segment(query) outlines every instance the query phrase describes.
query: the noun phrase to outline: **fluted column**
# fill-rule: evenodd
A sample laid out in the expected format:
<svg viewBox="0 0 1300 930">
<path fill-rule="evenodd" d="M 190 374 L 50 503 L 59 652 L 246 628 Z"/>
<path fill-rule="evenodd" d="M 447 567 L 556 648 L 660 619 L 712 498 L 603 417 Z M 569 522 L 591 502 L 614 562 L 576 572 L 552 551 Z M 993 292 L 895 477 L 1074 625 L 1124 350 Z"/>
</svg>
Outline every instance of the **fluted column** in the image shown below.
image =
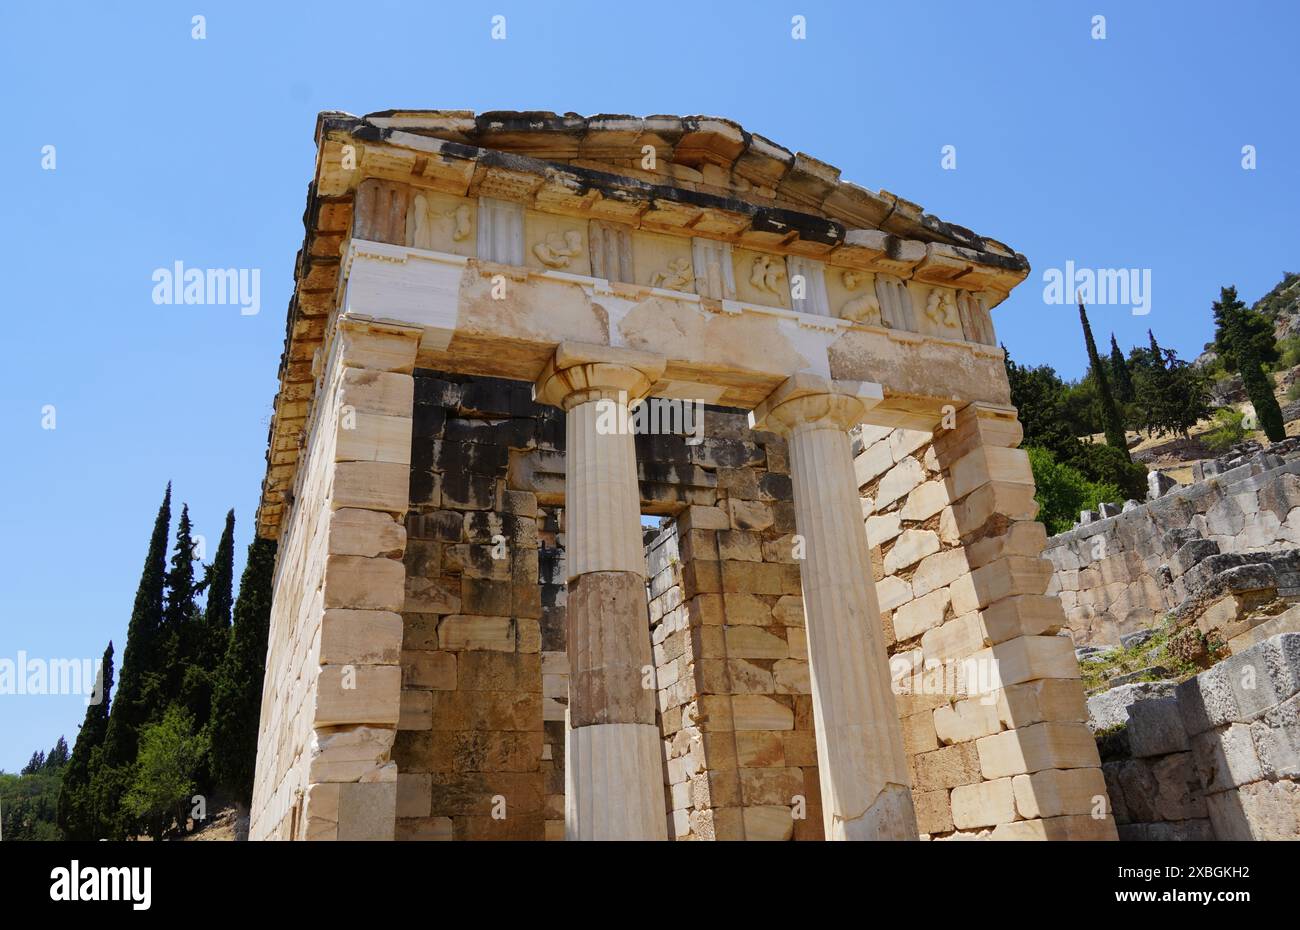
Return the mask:
<svg viewBox="0 0 1300 930">
<path fill-rule="evenodd" d="M 666 819 L 659 731 L 655 722 L 655 691 L 646 685 L 646 669 L 653 667 L 645 586 L 645 557 L 642 542 L 634 438 L 630 429 L 629 405 L 647 394 L 663 370 L 664 360 L 644 352 L 564 343 L 538 380 L 535 392 L 537 400 L 561 406 L 566 412 L 565 560 L 567 575 L 568 652 L 570 663 L 568 723 L 566 750 L 566 840 L 666 840 Z"/>
<path fill-rule="evenodd" d="M 790 378 L 750 415 L 755 426 L 783 434 L 788 439 L 797 531 L 805 543 L 800 569 L 805 609 L 820 785 L 826 838 L 837 840 L 917 839 L 906 758 L 880 625 L 879 611 L 847 430 L 865 419 L 867 411 L 882 398 L 879 384 L 835 381 L 805 374 Z"/>
</svg>

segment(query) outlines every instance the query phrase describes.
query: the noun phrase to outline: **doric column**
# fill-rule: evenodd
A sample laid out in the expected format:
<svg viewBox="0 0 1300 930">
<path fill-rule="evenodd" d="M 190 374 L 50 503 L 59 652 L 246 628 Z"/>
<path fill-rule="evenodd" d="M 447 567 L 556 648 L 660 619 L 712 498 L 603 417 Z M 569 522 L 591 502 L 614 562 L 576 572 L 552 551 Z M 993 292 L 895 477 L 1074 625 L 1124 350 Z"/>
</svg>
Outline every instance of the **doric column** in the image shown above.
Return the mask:
<svg viewBox="0 0 1300 930">
<path fill-rule="evenodd" d="M 645 585 L 645 561 L 640 528 L 640 497 L 628 405 L 647 395 L 665 366 L 662 358 L 629 350 L 562 343 L 536 383 L 535 399 L 562 407 L 566 412 L 565 559 L 568 591 L 569 727 L 566 754 L 566 838 L 577 840 L 631 840 L 666 839 L 666 818 L 659 732 L 655 720 L 655 693 L 645 671 L 653 666 Z"/>
<path fill-rule="evenodd" d="M 880 385 L 860 382 L 837 382 L 802 373 L 789 379 L 751 413 L 752 425 L 784 434 L 788 440 L 797 529 L 805 544 L 800 569 L 805 609 L 820 785 L 826 838 L 830 840 L 912 839 L 918 838 L 905 753 L 890 678 L 847 429 L 864 421 L 867 411 L 882 398 Z"/>
</svg>

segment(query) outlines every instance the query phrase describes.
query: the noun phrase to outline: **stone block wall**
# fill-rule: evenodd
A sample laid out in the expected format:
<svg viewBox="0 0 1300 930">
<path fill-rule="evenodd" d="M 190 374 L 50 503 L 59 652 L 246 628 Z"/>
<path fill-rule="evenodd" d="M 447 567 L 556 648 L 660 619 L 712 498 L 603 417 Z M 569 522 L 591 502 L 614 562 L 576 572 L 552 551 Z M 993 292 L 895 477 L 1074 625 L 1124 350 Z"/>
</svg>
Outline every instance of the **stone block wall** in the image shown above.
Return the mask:
<svg viewBox="0 0 1300 930">
<path fill-rule="evenodd" d="M 676 839 L 820 840 L 823 832 L 802 605 L 790 547 L 792 527 L 788 501 L 730 497 L 762 486 L 763 470 L 749 467 L 760 483 L 751 484 L 727 473 L 717 506 L 693 505 L 651 537 L 648 546 L 650 609 L 661 730 L 664 740 L 669 837 Z M 783 466 L 775 438 L 766 445 L 768 464 Z M 771 491 L 785 491 L 783 482 L 772 482 Z"/>
<path fill-rule="evenodd" d="M 410 449 L 413 364 L 418 336 L 400 328 L 348 323 L 334 332 L 327 358 L 317 358 L 318 397 L 304 436 L 310 438 L 282 527 L 275 574 L 250 831 L 252 839 L 392 839 L 397 770 L 390 757 L 399 710 L 402 583 L 405 533 L 399 519 L 406 509 Z"/>
<path fill-rule="evenodd" d="M 1046 532 L 1033 520 L 1036 510 L 1028 462 L 1018 449 L 1020 430 L 1012 415 L 999 410 L 978 416 L 968 408 L 950 428 L 934 433 L 864 426 L 855 440 L 855 463 L 906 749 L 908 753 L 919 829 L 927 838 L 1060 839 L 1113 839 L 1115 834 L 1096 748 L 1089 731 L 1083 688 L 1070 640 L 1058 634 L 1065 621 L 1057 600 L 1045 595 L 1052 566 L 1040 558 Z"/>
<path fill-rule="evenodd" d="M 416 369 L 403 608 L 401 716 L 393 755 L 398 765 L 396 837 L 403 839 L 540 839 L 563 831 L 563 705 L 554 695 L 564 695 L 564 662 L 563 585 L 555 583 L 556 518 L 534 491 L 513 486 L 508 478 L 513 459 L 525 450 L 556 453 L 563 449 L 563 415 L 556 409 L 533 404 L 528 383 L 462 378 Z M 552 569 L 543 585 L 542 566 Z"/>
<path fill-rule="evenodd" d="M 1285 462 L 1261 456 L 1244 464 L 1115 515 L 1050 538 L 1045 554 L 1056 569 L 1049 592 L 1059 597 L 1076 645 L 1119 644 L 1121 636 L 1148 627 L 1190 597 L 1196 596 L 1206 573 L 1188 571 L 1208 556 L 1262 550 L 1278 550 L 1300 546 L 1300 461 Z M 1282 597 L 1300 593 L 1300 574 L 1284 570 L 1272 586 Z M 1222 638 L 1227 641 L 1243 630 L 1227 629 Z M 1264 590 L 1265 586 L 1238 590 Z"/>
<path fill-rule="evenodd" d="M 1175 840 L 1192 839 L 1255 840 L 1300 839 L 1300 633 L 1283 633 L 1266 639 L 1177 686 L 1169 681 L 1126 686 L 1092 697 L 1089 702 L 1105 761 L 1103 768 L 1113 802 L 1121 840 Z"/>
</svg>

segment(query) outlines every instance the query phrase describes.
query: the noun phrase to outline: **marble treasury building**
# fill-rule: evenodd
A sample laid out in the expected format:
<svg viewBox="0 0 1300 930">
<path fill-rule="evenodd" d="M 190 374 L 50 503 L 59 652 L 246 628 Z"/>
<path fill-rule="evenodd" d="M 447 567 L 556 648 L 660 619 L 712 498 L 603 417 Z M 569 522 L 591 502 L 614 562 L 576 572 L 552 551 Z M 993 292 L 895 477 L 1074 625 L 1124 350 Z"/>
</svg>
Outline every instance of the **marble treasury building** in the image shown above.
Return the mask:
<svg viewBox="0 0 1300 930">
<path fill-rule="evenodd" d="M 838 169 L 718 118 L 391 110 L 363 117 L 321 114 L 256 531 L 279 541 L 250 833 L 253 839 L 1115 839 L 1116 831 L 1060 602 L 1046 593 L 1052 569 L 990 313 L 1029 272 L 1026 258 L 895 195 L 842 181 Z"/>
</svg>

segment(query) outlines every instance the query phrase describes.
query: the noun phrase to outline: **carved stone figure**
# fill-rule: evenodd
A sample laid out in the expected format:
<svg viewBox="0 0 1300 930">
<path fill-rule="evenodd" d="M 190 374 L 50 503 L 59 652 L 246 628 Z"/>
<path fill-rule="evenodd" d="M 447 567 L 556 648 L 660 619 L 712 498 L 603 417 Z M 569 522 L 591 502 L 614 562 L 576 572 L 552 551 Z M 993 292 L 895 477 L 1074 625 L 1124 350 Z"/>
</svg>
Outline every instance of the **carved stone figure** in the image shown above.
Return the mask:
<svg viewBox="0 0 1300 930">
<path fill-rule="evenodd" d="M 582 237 L 580 231 L 570 230 L 562 235 L 558 232 L 549 232 L 543 241 L 533 246 L 533 253 L 545 266 L 558 269 L 567 268 L 570 264 L 572 259 L 582 251 Z"/>
<path fill-rule="evenodd" d="M 670 261 L 666 271 L 658 271 L 653 274 L 651 280 L 652 286 L 678 290 L 683 290 L 689 287 L 694 277 L 693 265 L 689 259 L 680 257 Z"/>
<path fill-rule="evenodd" d="M 751 268 L 750 283 L 757 290 L 770 292 L 775 295 L 781 295 L 780 281 L 785 275 L 785 270 L 781 261 L 771 256 L 761 255 L 756 257 Z"/>
<path fill-rule="evenodd" d="M 879 301 L 874 292 L 870 290 L 866 293 L 852 298 L 842 306 L 839 314 L 841 318 L 870 325 L 881 326 L 881 314 Z M 847 270 L 842 273 L 842 281 L 845 288 L 850 291 L 856 291 L 868 283 L 869 274 Z"/>
<path fill-rule="evenodd" d="M 945 288 L 935 287 L 930 292 L 925 311 L 926 315 L 932 322 L 947 327 L 953 327 L 960 326 L 955 302 L 952 292 Z"/>
</svg>

